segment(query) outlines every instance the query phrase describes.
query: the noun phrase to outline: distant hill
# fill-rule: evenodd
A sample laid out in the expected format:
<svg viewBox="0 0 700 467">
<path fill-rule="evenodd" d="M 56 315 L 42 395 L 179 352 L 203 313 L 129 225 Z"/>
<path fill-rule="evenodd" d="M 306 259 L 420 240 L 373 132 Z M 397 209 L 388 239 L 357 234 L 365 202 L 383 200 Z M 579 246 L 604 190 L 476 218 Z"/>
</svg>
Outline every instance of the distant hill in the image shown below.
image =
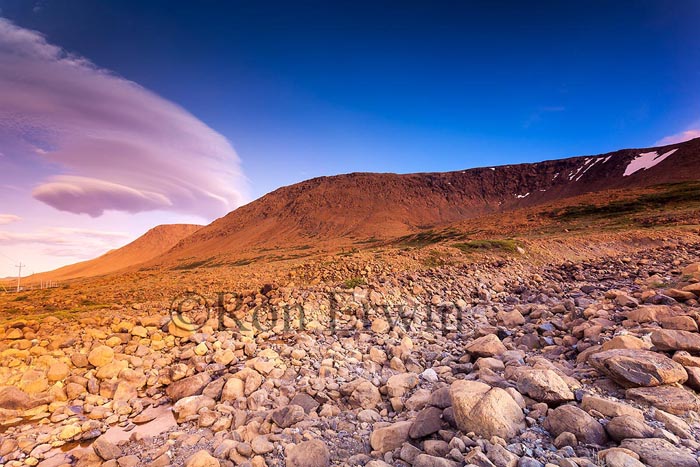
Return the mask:
<svg viewBox="0 0 700 467">
<path fill-rule="evenodd" d="M 182 240 L 169 251 L 148 265 L 196 264 L 200 262 L 224 261 L 241 257 L 241 251 L 268 250 L 292 245 L 313 246 L 338 240 L 385 239 L 414 233 L 437 226 L 494 213 L 505 213 L 517 209 L 555 202 L 587 193 L 646 187 L 651 185 L 700 179 L 700 138 L 686 142 L 662 147 L 622 150 L 611 153 L 524 164 L 477 168 L 446 173 L 389 174 L 359 173 L 317 178 L 281 188 L 239 208 Z"/>
<path fill-rule="evenodd" d="M 160 225 L 151 229 L 143 235 L 125 246 L 111 251 L 94 259 L 70 265 L 48 272 L 32 275 L 26 279 L 31 283 L 42 280 L 48 280 L 57 281 L 82 277 L 96 276 L 115 272 L 150 260 L 166 252 L 183 239 L 199 230 L 203 226 L 187 224 L 173 224 L 169 225 Z"/>
</svg>

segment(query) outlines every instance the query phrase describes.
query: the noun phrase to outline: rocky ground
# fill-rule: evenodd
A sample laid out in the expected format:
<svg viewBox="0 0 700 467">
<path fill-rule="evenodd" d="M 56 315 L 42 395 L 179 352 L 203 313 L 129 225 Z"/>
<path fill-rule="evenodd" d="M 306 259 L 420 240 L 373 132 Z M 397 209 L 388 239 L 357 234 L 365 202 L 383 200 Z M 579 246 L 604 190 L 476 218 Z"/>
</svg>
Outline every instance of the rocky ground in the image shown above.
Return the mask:
<svg viewBox="0 0 700 467">
<path fill-rule="evenodd" d="M 697 467 L 700 450 L 700 337 L 700 245 L 686 241 L 670 247 L 645 249 L 628 256 L 611 256 L 589 261 L 535 266 L 516 257 L 482 262 L 399 271 L 381 264 L 368 264 L 359 280 L 339 283 L 327 278 L 305 286 L 268 285 L 243 296 L 185 295 L 181 315 L 172 320 L 165 299 L 132 304 L 127 308 L 105 308 L 69 317 L 58 314 L 5 322 L 0 331 L 0 464 L 10 466 L 273 466 L 310 467 L 336 465 L 383 467 L 521 466 Z"/>
</svg>

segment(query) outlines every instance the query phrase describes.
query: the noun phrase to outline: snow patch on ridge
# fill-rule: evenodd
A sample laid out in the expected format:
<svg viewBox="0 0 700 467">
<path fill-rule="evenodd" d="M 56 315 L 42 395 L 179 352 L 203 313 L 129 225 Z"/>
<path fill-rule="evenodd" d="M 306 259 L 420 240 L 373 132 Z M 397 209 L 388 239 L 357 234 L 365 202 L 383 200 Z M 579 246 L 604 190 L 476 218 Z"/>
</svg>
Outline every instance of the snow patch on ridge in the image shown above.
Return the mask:
<svg viewBox="0 0 700 467">
<path fill-rule="evenodd" d="M 677 151 L 677 148 L 660 155 L 655 151 L 646 153 L 641 153 L 630 162 L 626 168 L 622 176 L 629 176 L 641 170 L 645 170 L 653 167 L 667 158 Z"/>
</svg>

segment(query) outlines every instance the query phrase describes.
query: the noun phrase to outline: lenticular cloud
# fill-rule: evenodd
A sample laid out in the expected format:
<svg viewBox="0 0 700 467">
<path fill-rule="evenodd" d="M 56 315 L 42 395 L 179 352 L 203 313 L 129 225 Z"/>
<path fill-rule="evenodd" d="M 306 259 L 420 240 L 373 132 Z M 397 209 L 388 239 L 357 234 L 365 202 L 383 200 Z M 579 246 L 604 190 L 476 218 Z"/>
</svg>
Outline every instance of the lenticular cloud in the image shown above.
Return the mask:
<svg viewBox="0 0 700 467">
<path fill-rule="evenodd" d="M 238 157 L 227 140 L 183 109 L 136 84 L 108 72 L 47 42 L 41 34 L 21 28 L 0 17 L 0 145 L 11 150 L 10 156 L 17 163 L 34 159 L 40 161 L 42 177 L 32 192 L 35 198 L 59 210 L 99 217 L 106 210 L 137 212 L 155 210 L 169 210 L 215 218 L 239 206 L 245 199 L 245 179 L 241 172 Z"/>
</svg>

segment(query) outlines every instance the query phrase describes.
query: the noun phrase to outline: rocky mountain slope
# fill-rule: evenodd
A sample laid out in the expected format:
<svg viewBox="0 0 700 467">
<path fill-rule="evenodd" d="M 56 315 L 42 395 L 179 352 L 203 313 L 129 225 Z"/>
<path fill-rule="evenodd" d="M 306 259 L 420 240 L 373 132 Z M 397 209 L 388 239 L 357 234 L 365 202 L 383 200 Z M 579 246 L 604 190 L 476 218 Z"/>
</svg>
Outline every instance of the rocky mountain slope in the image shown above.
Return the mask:
<svg viewBox="0 0 700 467">
<path fill-rule="evenodd" d="M 70 265 L 48 272 L 34 275 L 27 278 L 25 282 L 31 284 L 41 280 L 49 280 L 56 281 L 82 277 L 89 277 L 111 273 L 148 261 L 166 252 L 183 239 L 199 230 L 203 226 L 188 224 L 161 225 L 153 228 L 137 239 L 121 248 L 110 251 L 98 258 Z"/>
<path fill-rule="evenodd" d="M 445 173 L 391 174 L 359 173 L 317 178 L 279 189 L 228 214 L 183 240 L 153 264 L 176 263 L 184 259 L 204 261 L 214 257 L 231 257 L 247 249 L 276 248 L 282 246 L 316 244 L 332 241 L 393 238 L 441 225 L 494 213 L 505 212 L 570 198 L 585 193 L 636 188 L 658 184 L 697 180 L 700 167 L 700 138 L 688 142 L 655 148 L 621 150 L 612 153 L 525 164 L 481 168 Z"/>
<path fill-rule="evenodd" d="M 310 467 L 351 466 L 380 467 L 697 467 L 700 450 L 700 332 L 700 245 L 696 241 L 670 242 L 629 255 L 613 254 L 595 259 L 535 266 L 516 254 L 505 261 L 471 262 L 416 271 L 392 271 L 374 259 L 365 282 L 351 288 L 325 282 L 301 287 L 273 284 L 240 297 L 226 296 L 220 304 L 223 319 L 214 316 L 195 332 L 170 325 L 169 300 L 133 301 L 76 314 L 45 316 L 29 311 L 40 301 L 53 302 L 66 293 L 83 293 L 92 287 L 32 291 L 31 300 L 0 302 L 5 309 L 11 304 L 27 307 L 21 318 L 0 321 L 0 463 L 9 466 L 60 466 Z M 194 300 L 185 312 L 194 314 L 207 303 Z M 217 298 L 200 290 L 212 304 Z M 315 267 L 330 268 L 323 260 Z"/>
</svg>

